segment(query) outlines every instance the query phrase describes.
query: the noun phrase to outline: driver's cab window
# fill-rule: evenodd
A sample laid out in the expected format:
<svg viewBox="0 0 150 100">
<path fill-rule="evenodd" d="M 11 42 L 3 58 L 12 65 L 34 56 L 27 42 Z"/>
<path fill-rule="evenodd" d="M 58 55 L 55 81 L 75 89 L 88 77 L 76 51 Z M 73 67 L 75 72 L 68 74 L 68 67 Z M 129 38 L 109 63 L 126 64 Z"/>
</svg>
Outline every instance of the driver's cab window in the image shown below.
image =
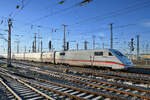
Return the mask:
<svg viewBox="0 0 150 100">
<path fill-rule="evenodd" d="M 108 56 L 112 56 L 114 55 L 110 52 L 108 52 Z"/>
</svg>

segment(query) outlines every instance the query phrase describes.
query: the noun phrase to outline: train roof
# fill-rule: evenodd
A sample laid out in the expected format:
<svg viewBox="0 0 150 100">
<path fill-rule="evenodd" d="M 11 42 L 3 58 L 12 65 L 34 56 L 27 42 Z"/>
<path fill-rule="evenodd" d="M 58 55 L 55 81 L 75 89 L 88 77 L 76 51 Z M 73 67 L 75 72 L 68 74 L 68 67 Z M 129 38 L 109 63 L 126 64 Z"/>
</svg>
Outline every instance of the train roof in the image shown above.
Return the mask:
<svg viewBox="0 0 150 100">
<path fill-rule="evenodd" d="M 80 51 L 115 51 L 113 50 L 117 51 L 119 50 L 113 49 L 89 49 L 87 50 L 81 49 L 79 50 L 72 50 L 66 51 L 65 52 L 69 52 Z M 58 52 L 63 52 L 65 51 L 57 51 Z"/>
</svg>

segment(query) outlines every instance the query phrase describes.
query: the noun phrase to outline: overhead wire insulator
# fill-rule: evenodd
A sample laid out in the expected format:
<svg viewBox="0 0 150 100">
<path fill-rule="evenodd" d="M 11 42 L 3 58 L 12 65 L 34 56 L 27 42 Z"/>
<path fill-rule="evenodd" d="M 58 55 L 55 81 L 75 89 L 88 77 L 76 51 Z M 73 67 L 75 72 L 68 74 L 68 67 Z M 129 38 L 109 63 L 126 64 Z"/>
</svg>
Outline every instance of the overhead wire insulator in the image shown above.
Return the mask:
<svg viewBox="0 0 150 100">
<path fill-rule="evenodd" d="M 50 40 L 49 43 L 49 52 L 52 48 L 52 45 Z"/>
<path fill-rule="evenodd" d="M 131 51 L 134 51 L 134 40 L 135 39 L 131 38 L 131 46 L 130 47 Z"/>
<path fill-rule="evenodd" d="M 62 0 L 57 3 L 59 4 L 63 4 L 64 2 L 64 0 Z"/>
<path fill-rule="evenodd" d="M 19 5 L 16 5 L 16 9 L 19 9 Z"/>
</svg>

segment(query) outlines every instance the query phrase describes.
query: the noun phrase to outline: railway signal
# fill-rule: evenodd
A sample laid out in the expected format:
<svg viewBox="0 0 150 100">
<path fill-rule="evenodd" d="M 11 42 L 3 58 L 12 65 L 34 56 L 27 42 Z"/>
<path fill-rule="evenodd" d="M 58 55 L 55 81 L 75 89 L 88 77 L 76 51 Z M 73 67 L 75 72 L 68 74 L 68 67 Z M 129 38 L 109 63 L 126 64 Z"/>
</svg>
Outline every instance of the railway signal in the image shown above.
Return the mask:
<svg viewBox="0 0 150 100">
<path fill-rule="evenodd" d="M 69 42 L 67 42 L 67 48 L 66 48 L 68 52 L 69 48 Z"/>
<path fill-rule="evenodd" d="M 50 40 L 49 43 L 49 52 L 52 48 L 52 45 Z"/>
<path fill-rule="evenodd" d="M 89 42 L 85 40 L 84 43 L 84 50 L 87 50 L 87 45 Z"/>
<path fill-rule="evenodd" d="M 87 3 L 89 3 L 93 0 L 83 0 L 78 4 L 81 5 Z"/>
<path fill-rule="evenodd" d="M 131 38 L 131 51 L 134 51 L 134 40 L 135 39 Z"/>
<path fill-rule="evenodd" d="M 131 40 L 128 45 L 130 49 L 130 52 L 133 52 L 135 48 L 134 47 L 135 43 L 134 45 L 134 38 L 131 38 Z"/>
</svg>

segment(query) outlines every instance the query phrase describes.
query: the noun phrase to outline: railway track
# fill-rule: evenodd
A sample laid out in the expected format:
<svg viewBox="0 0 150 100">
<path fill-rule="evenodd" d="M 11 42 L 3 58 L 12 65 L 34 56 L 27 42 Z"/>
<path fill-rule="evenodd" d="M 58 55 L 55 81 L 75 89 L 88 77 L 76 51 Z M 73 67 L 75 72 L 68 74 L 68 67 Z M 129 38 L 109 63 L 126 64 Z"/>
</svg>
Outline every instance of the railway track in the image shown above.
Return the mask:
<svg viewBox="0 0 150 100">
<path fill-rule="evenodd" d="M 104 92 L 106 94 L 112 94 L 116 96 L 130 99 L 139 99 L 137 100 L 149 99 L 150 97 L 150 91 L 148 89 L 144 89 L 136 87 L 127 86 L 119 84 L 117 84 L 101 81 L 96 80 L 92 80 L 90 79 L 77 76 L 65 74 L 49 71 L 40 71 L 36 69 L 30 68 L 34 71 L 36 71 L 43 74 L 46 74 L 53 77 L 58 78 L 65 80 L 70 81 L 77 84 L 81 85 L 82 83 L 82 86 L 91 89 L 89 88 L 93 88 L 93 90 L 98 91 L 100 93 Z M 40 79 L 40 81 L 45 82 L 51 83 L 51 84 L 54 82 L 50 82 L 45 80 Z M 30 84 L 34 82 L 32 80 L 32 82 Z"/>
<path fill-rule="evenodd" d="M 69 83 L 70 81 L 79 85 L 84 85 L 82 86 L 92 90 L 91 88 L 93 88 L 93 92 L 94 90 L 102 93 L 103 92 L 107 94 L 113 94 L 113 95 L 125 98 L 132 99 L 140 99 L 138 100 L 143 99 L 141 100 L 145 99 L 149 99 L 150 97 L 150 91 L 149 89 L 145 89 L 134 86 L 135 87 L 127 85 L 119 84 L 112 82 L 110 82 L 95 80 L 83 77 L 67 74 L 59 73 L 60 72 L 55 72 L 47 70 L 44 70 L 38 69 L 34 67 L 30 67 L 30 70 L 38 72 L 44 74 L 49 75 L 49 76 L 65 80 L 67 80 Z M 24 68 L 26 68 L 25 65 Z M 138 82 L 136 81 L 134 81 L 134 82 Z M 111 79 L 113 78 L 112 76 Z M 23 67 L 22 65 L 21 67 Z M 104 77 L 103 75 L 102 77 Z M 131 81 L 130 79 L 129 81 Z M 109 77 L 110 79 L 110 76 Z M 138 81 L 139 82 L 139 79 Z M 103 91 L 100 91 L 101 90 Z"/>
<path fill-rule="evenodd" d="M 93 73 L 89 72 L 85 72 L 83 73 L 79 71 L 78 73 L 81 73 L 87 76 L 90 76 L 91 75 L 97 78 L 98 79 L 100 79 L 111 82 L 115 82 L 121 84 L 129 85 L 133 86 L 137 86 L 147 88 L 149 89 L 150 87 L 150 81 L 149 79 L 148 81 L 149 77 L 145 80 L 146 79 L 142 79 L 142 77 L 138 78 L 133 77 L 129 77 L 127 76 L 128 74 L 122 76 L 118 75 L 107 74 L 105 73 L 91 72 Z M 26 66 L 30 66 L 31 68 L 32 65 L 26 64 L 25 65 L 21 63 L 20 64 L 19 62 L 19 66 L 23 66 L 21 67 Z M 73 73 L 74 73 L 74 70 L 68 70 Z M 16 63 L 15 63 L 16 67 L 18 64 Z M 39 67 L 37 66 L 36 66 L 37 69 Z M 33 67 L 34 69 L 36 67 Z M 43 71 L 45 71 L 44 69 Z M 34 66 L 36 65 L 33 65 Z"/>
<path fill-rule="evenodd" d="M 88 68 L 87 67 L 85 71 L 85 68 L 77 67 L 69 67 L 63 66 L 59 67 L 59 65 L 50 65 L 42 63 L 37 63 L 24 61 L 20 61 L 14 60 L 14 63 L 21 64 L 23 64 L 27 66 L 33 66 L 37 67 L 41 66 L 42 67 L 47 66 L 48 69 L 49 67 L 52 71 L 52 69 L 54 70 L 58 70 L 63 72 L 64 70 L 69 69 L 69 71 L 74 73 L 75 72 L 81 73 L 82 74 L 87 73 L 85 74 L 96 75 L 105 74 L 113 76 L 126 77 L 131 78 L 129 79 L 134 79 L 146 81 L 150 81 L 150 74 L 143 74 L 130 72 L 118 71 L 104 70 L 100 70 Z M 56 67 L 51 67 L 54 66 Z"/>
<path fill-rule="evenodd" d="M 67 67 L 68 70 L 69 68 L 69 71 L 73 72 L 84 73 L 93 75 L 106 74 L 104 75 L 108 74 L 106 75 L 116 76 L 123 77 L 127 77 L 131 79 L 134 79 L 146 81 L 150 81 L 150 75 L 148 74 L 143 74 L 130 72 L 118 71 L 104 70 L 94 70 L 90 68 L 86 68 L 86 71 L 85 68 L 75 67 L 68 67 L 70 68 Z M 23 64 L 30 65 L 38 67 L 39 65 L 39 64 L 36 64 L 32 62 L 28 62 L 28 63 L 21 61 L 20 63 L 19 61 L 20 65 L 22 63 Z M 59 70 L 63 71 L 67 69 L 66 68 L 66 66 L 61 66 L 61 68 Z M 49 65 L 41 64 L 40 65 L 40 66 L 43 65 L 43 66 L 47 66 Z M 58 70 L 58 66 L 57 68 L 53 67 L 53 69 Z M 17 62 L 15 62 L 17 63 L 19 63 Z"/>
<path fill-rule="evenodd" d="M 112 92 L 116 92 L 119 97 L 119 94 L 121 94 L 120 98 L 121 97 L 128 97 L 133 96 L 144 99 L 150 99 L 150 90 L 148 89 L 144 89 L 136 87 L 122 85 L 120 84 L 111 83 L 102 81 L 94 80 L 90 79 L 77 76 L 76 76 L 65 74 L 55 72 L 47 71 L 37 71 L 39 72 L 44 74 L 51 75 L 54 77 L 59 78 L 63 78 L 65 80 L 71 81 L 76 83 L 83 84 L 89 86 L 90 86 L 96 90 L 97 89 L 104 90 L 105 92 L 105 90 L 109 92 L 107 93 Z M 38 70 L 34 70 L 36 71 Z M 89 88 L 88 86 L 87 88 Z"/>
<path fill-rule="evenodd" d="M 50 94 L 54 99 L 61 99 L 66 100 L 64 99 L 75 100 L 73 99 L 78 100 L 106 100 L 110 99 L 115 100 L 125 100 L 125 99 L 115 96 L 111 96 L 103 93 L 99 93 L 85 90 L 85 89 L 76 88 L 71 86 L 64 85 L 53 82 L 48 81 L 40 79 L 36 78 L 38 79 L 34 78 L 35 79 L 29 78 L 30 79 L 21 77 L 19 78 L 17 75 L 15 78 L 9 75 L 3 74 L 5 73 L 0 73 L 1 74 L 5 76 L 5 78 L 8 77 L 12 79 L 16 80 L 24 84 L 32 86 L 32 88 L 37 89 L 37 91 L 44 91 L 43 93 L 46 95 Z M 19 99 L 17 100 L 22 100 L 19 98 L 21 97 L 17 96 Z M 18 87 L 17 90 L 18 92 Z M 20 90 L 23 91 L 25 90 Z M 32 100 L 34 100 L 33 98 Z M 30 94 L 30 91 L 29 92 Z"/>
<path fill-rule="evenodd" d="M 10 87 L 8 87 L 5 83 L 5 82 L 3 82 L 2 78 L 0 78 L 0 86 L 2 91 L 3 91 L 3 94 L 5 94 L 5 95 L 3 95 L 3 96 L 5 96 L 5 97 L 2 97 L 3 99 L 2 100 L 11 100 L 11 99 L 17 99 L 17 98 L 19 99 L 18 96 L 15 94 Z M 1 96 L 2 96 L 2 95 Z"/>
<path fill-rule="evenodd" d="M 9 93 L 7 95 L 10 100 L 14 99 L 21 100 L 28 100 L 26 99 L 31 100 L 35 100 L 40 99 L 44 100 L 45 99 L 50 100 L 54 100 L 54 99 L 38 90 L 31 86 L 25 83 L 24 82 L 13 77 L 2 73 L 0 72 L 2 78 L 0 80 L 1 84 L 7 89 L 7 93 Z"/>
</svg>

